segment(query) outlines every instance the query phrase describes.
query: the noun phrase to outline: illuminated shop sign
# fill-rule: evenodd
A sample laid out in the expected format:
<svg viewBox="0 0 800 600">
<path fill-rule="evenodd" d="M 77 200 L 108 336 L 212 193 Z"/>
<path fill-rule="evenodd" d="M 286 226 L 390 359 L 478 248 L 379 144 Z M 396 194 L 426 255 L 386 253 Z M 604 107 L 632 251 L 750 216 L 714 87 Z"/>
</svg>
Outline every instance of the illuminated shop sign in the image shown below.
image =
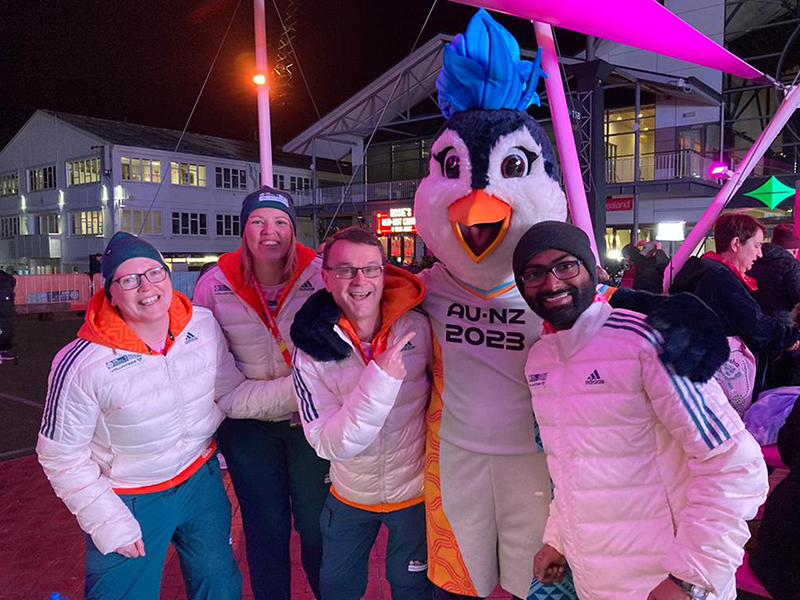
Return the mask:
<svg viewBox="0 0 800 600">
<path fill-rule="evenodd" d="M 413 215 L 413 210 L 410 206 L 403 208 L 392 208 L 388 212 L 375 212 L 375 230 L 377 235 L 383 235 L 395 233 L 416 233 L 415 217 Z"/>
</svg>

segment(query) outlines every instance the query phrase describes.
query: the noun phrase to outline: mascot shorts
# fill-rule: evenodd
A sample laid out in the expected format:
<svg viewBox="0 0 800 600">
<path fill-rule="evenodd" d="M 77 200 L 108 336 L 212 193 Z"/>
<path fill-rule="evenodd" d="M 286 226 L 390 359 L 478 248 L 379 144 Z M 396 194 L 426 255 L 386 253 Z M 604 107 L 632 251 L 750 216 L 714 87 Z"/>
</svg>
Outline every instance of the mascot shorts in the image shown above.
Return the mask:
<svg viewBox="0 0 800 600">
<path fill-rule="evenodd" d="M 145 557 L 127 558 L 115 552 L 104 555 L 93 544 L 90 537 L 86 535 L 85 584 L 85 600 L 157 600 L 160 596 L 162 574 L 169 543 L 173 544 L 179 557 L 188 598 L 192 600 L 241 600 L 242 578 L 233 556 L 231 545 L 231 506 L 222 482 L 218 460 L 214 455 L 184 483 L 164 491 L 144 494 L 120 494 L 119 496 L 139 523 L 145 548 Z"/>
</svg>

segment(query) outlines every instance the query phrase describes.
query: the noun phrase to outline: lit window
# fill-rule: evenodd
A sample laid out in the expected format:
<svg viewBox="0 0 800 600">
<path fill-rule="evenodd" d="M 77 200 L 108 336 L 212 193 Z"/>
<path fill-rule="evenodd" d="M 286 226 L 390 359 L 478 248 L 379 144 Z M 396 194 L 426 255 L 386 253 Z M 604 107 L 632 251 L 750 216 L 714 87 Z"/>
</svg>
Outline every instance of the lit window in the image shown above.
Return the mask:
<svg viewBox="0 0 800 600">
<path fill-rule="evenodd" d="M 121 229 L 130 233 L 137 235 L 141 232 L 143 234 L 158 235 L 162 235 L 162 213 L 159 211 L 153 211 L 148 214 L 147 210 L 127 209 L 122 209 Z"/>
<path fill-rule="evenodd" d="M 172 212 L 172 233 L 175 235 L 207 235 L 207 215 L 204 213 Z"/>
<path fill-rule="evenodd" d="M 91 235 L 98 236 L 103 234 L 103 219 L 101 210 L 94 210 L 92 211 L 81 211 L 72 213 L 72 235 Z"/>
<path fill-rule="evenodd" d="M 33 192 L 48 189 L 56 188 L 55 165 L 30 169 L 28 169 L 28 191 Z"/>
<path fill-rule="evenodd" d="M 217 236 L 240 236 L 240 215 L 222 214 L 218 214 L 216 217 L 216 232 Z"/>
<path fill-rule="evenodd" d="M 0 196 L 11 195 L 15 195 L 19 193 L 19 179 L 17 171 L 0 174 Z"/>
<path fill-rule="evenodd" d="M 100 181 L 100 157 L 67 162 L 67 186 L 80 185 L 90 183 L 95 183 Z"/>
<path fill-rule="evenodd" d="M 206 166 L 192 163 L 185 163 L 171 162 L 171 184 L 178 185 L 204 187 L 206 186 Z"/>
<path fill-rule="evenodd" d="M 122 177 L 123 180 L 148 182 L 153 183 L 160 183 L 161 179 L 161 165 L 160 161 L 146 158 L 128 157 L 121 157 Z"/>
</svg>

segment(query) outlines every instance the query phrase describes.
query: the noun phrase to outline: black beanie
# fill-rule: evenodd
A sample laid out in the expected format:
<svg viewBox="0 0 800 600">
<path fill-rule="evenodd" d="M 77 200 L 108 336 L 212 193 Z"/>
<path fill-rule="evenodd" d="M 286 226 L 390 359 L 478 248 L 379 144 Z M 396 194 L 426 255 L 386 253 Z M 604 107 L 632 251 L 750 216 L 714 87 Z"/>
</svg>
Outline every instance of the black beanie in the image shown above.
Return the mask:
<svg viewBox="0 0 800 600">
<path fill-rule="evenodd" d="M 514 275 L 518 286 L 522 289 L 521 277 L 526 264 L 535 255 L 546 250 L 553 249 L 564 251 L 580 259 L 591 277 L 596 286 L 597 278 L 596 260 L 592 250 L 589 238 L 584 231 L 573 225 L 559 221 L 543 221 L 533 226 L 522 236 L 515 249 L 512 262 Z"/>
<path fill-rule="evenodd" d="M 293 229 L 296 233 L 296 214 L 291 195 L 284 191 L 272 188 L 267 186 L 264 186 L 245 197 L 240 214 L 240 227 L 241 235 L 243 236 L 246 223 L 248 218 L 251 213 L 260 208 L 273 208 L 285 212 L 291 221 Z"/>
</svg>

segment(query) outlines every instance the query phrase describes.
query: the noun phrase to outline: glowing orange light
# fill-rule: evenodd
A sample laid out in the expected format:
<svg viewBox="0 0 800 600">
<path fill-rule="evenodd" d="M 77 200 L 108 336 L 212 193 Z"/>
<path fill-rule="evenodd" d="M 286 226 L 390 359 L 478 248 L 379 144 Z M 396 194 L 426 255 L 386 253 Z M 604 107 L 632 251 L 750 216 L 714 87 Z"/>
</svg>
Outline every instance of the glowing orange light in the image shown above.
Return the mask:
<svg viewBox="0 0 800 600">
<path fill-rule="evenodd" d="M 253 78 L 254 83 L 257 85 L 261 86 L 266 85 L 267 79 L 266 81 L 266 76 L 263 74 L 256 74 Z"/>
</svg>

